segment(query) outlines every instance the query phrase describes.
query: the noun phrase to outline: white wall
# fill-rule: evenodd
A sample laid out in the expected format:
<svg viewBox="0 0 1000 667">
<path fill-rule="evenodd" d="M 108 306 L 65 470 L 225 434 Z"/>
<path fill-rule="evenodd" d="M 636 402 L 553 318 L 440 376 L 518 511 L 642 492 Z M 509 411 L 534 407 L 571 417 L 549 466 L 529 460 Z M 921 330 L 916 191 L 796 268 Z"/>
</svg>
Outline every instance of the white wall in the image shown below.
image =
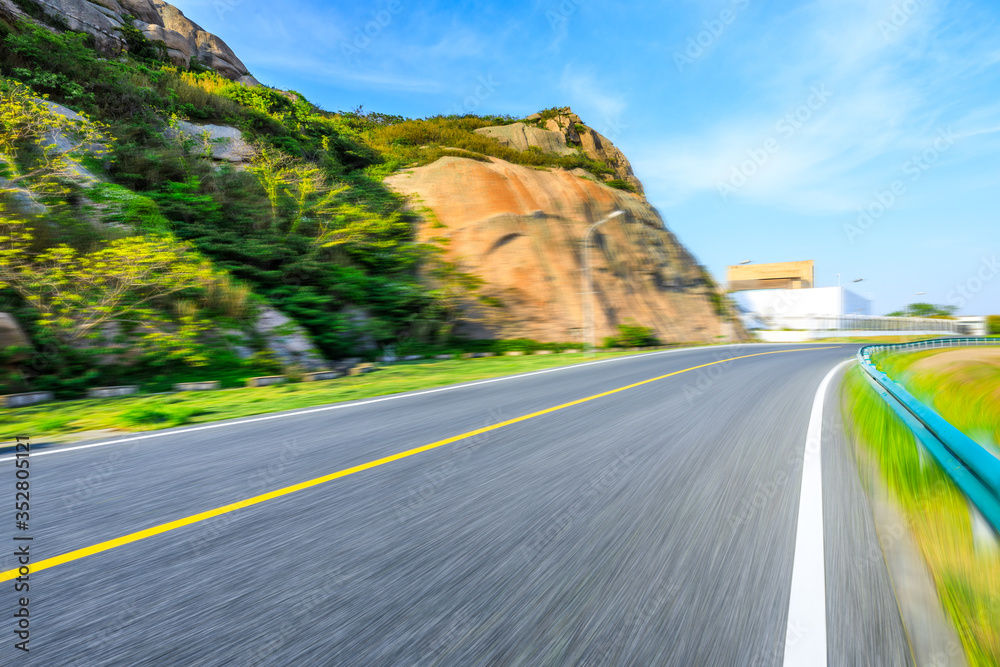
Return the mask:
<svg viewBox="0 0 1000 667">
<path fill-rule="evenodd" d="M 848 314 L 871 315 L 871 302 L 847 289 L 839 287 L 824 287 L 807 289 L 757 290 L 734 293 L 734 298 L 747 310 L 766 320 L 772 320 L 787 317 L 799 318 L 808 317 L 828 317 Z"/>
</svg>

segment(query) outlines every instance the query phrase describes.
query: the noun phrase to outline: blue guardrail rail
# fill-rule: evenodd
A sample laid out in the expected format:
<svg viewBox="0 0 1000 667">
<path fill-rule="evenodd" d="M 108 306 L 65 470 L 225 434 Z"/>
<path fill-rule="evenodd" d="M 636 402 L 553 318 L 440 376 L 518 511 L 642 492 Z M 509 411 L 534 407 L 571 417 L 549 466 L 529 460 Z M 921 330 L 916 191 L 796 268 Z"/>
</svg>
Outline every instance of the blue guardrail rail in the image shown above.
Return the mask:
<svg viewBox="0 0 1000 667">
<path fill-rule="evenodd" d="M 872 354 L 882 351 L 918 350 L 954 346 L 1000 345 L 1000 338 L 958 338 L 921 341 L 913 343 L 866 346 L 860 349 L 857 356 L 866 378 L 913 432 L 920 442 L 1000 535 L 1000 459 L 949 423 L 934 410 L 917 399 L 898 383 L 876 368 L 872 360 Z"/>
</svg>

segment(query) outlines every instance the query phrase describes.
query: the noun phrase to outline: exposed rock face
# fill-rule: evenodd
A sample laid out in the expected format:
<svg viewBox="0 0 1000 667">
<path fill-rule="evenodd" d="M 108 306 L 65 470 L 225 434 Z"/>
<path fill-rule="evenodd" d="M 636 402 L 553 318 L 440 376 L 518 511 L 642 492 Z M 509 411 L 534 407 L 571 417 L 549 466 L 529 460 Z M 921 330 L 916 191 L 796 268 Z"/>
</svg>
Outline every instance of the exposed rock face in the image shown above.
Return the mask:
<svg viewBox="0 0 1000 667">
<path fill-rule="evenodd" d="M 271 308 L 265 308 L 260 313 L 254 326 L 255 331 L 266 341 L 267 346 L 281 361 L 284 365 L 302 368 L 308 371 L 313 371 L 328 368 L 329 364 L 316 349 L 304 329 L 280 312 Z"/>
<path fill-rule="evenodd" d="M 177 121 L 176 128 L 168 128 L 164 134 L 169 138 L 192 139 L 200 143 L 207 140 L 206 150 L 214 160 L 241 163 L 247 162 L 253 157 L 254 151 L 238 129 L 229 126 L 211 125 L 199 125 L 184 121 Z"/>
<path fill-rule="evenodd" d="M 0 349 L 8 347 L 30 347 L 31 344 L 27 336 L 13 316 L 7 313 L 0 313 Z"/>
<path fill-rule="evenodd" d="M 644 191 L 642 184 L 635 175 L 627 158 L 609 139 L 582 123 L 581 118 L 565 106 L 557 115 L 544 118 L 540 112 L 527 117 L 524 122 L 477 129 L 476 133 L 494 137 L 503 144 L 522 151 L 534 146 L 546 152 L 561 155 L 572 154 L 577 146 L 589 157 L 607 163 L 615 174 L 607 176 L 605 180 L 619 179 L 628 183 L 641 195 Z"/>
<path fill-rule="evenodd" d="M 119 53 L 128 49 L 120 30 L 128 20 L 149 39 L 164 43 L 169 57 L 176 65 L 188 67 L 192 57 L 230 79 L 256 84 L 244 65 L 228 46 L 218 37 L 205 31 L 199 26 L 185 17 L 179 9 L 161 0 L 32 0 L 48 14 L 59 17 L 67 23 L 70 29 L 93 34 L 99 48 L 106 53 Z"/>
<path fill-rule="evenodd" d="M 572 154 L 575 150 L 567 145 L 566 136 L 561 132 L 555 132 L 522 123 L 482 128 L 475 130 L 476 133 L 492 137 L 502 144 L 518 150 L 523 151 L 533 146 L 546 152 L 562 155 Z"/>
<path fill-rule="evenodd" d="M 595 325 L 598 339 L 616 334 L 617 325 L 629 319 L 652 328 L 663 341 L 713 341 L 730 330 L 716 314 L 701 267 L 666 228 L 657 211 L 640 196 L 611 188 L 562 170 L 541 171 L 494 159 L 489 162 L 446 156 L 429 165 L 390 176 L 385 183 L 429 208 L 443 228 L 424 223 L 420 230 L 420 238 L 447 236 L 449 252 L 461 268 L 486 280 L 482 293 L 499 301 L 500 307 L 479 307 L 481 318 L 464 332 L 483 337 L 524 337 L 554 341 L 582 341 L 582 239 L 590 225 L 618 208 L 627 214 L 602 225 L 593 233 L 590 256 L 595 308 Z"/>
</svg>

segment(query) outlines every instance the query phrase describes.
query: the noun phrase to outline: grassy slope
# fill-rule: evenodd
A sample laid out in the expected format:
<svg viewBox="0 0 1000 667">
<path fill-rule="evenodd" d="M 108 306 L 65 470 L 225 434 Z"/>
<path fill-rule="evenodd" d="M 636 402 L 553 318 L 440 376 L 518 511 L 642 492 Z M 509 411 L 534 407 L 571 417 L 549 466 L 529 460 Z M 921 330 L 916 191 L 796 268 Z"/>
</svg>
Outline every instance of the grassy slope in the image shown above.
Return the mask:
<svg viewBox="0 0 1000 667">
<path fill-rule="evenodd" d="M 946 420 L 984 446 L 995 447 L 1000 443 L 1000 365 L 990 364 L 980 364 L 970 361 L 951 364 L 946 372 L 935 369 L 911 370 L 914 365 L 921 360 L 948 354 L 949 350 L 930 350 L 912 353 L 884 355 L 876 360 L 879 367 L 891 377 L 901 383 L 920 400 L 934 407 Z M 963 351 L 970 348 L 956 348 Z"/>
<path fill-rule="evenodd" d="M 922 465 L 913 435 L 861 376 L 857 368 L 847 374 L 845 393 L 852 430 L 863 458 L 870 458 L 876 461 L 884 482 L 903 512 L 932 573 L 943 605 L 958 631 L 971 665 L 986 667 L 1000 664 L 1000 555 L 979 553 L 974 549 L 967 503 L 964 497 L 940 468 L 932 463 Z M 962 400 L 954 385 L 945 390 L 938 390 L 937 395 L 952 394 L 942 402 L 949 405 L 962 405 Z M 907 360 L 900 359 L 898 363 L 906 364 Z"/>
<path fill-rule="evenodd" d="M 117 235 L 163 233 L 188 244 L 233 278 L 231 291 L 252 290 L 250 302 L 271 304 L 304 326 L 328 359 L 376 353 L 362 341 L 394 344 L 404 354 L 480 348 L 449 339 L 451 327 L 466 303 L 476 301 L 475 280 L 439 259 L 441 247 L 416 243 L 412 231 L 413 215 L 404 209 L 404 200 L 381 185 L 383 177 L 402 167 L 431 162 L 455 146 L 482 158 L 491 156 L 542 169 L 583 167 L 594 173 L 610 173 L 609 166 L 578 153 L 567 157 L 515 150 L 473 132 L 477 128 L 514 121 L 507 117 L 439 117 L 417 120 L 360 111 L 330 112 L 317 108 L 297 94 L 234 84 L 201 67 L 187 72 L 155 59 L 156 50 L 139 35 L 128 35 L 132 54 L 110 60 L 94 52 L 87 36 L 71 33 L 55 34 L 29 25 L 0 23 L 0 89 L 15 81 L 30 87 L 35 96 L 45 96 L 106 124 L 114 140 L 108 161 L 87 159 L 87 165 L 110 184 L 86 192 L 70 184 L 70 197 L 44 199 L 53 225 L 32 223 L 40 250 L 62 242 L 88 253 Z M 34 359 L 32 372 L 0 376 L 0 393 L 53 389 L 62 397 L 80 396 L 83 375 L 89 385 L 137 383 L 160 388 L 209 368 L 175 372 L 148 359 L 133 367 L 104 368 L 59 342 L 53 328 L 34 324 L 38 318 L 21 296 L 0 288 L 0 310 L 14 313 L 28 332 L 34 348 L 59 352 Z M 170 118 L 236 126 L 277 165 L 256 174 L 228 169 L 216 170 L 204 158 L 197 138 L 183 145 L 163 135 Z M 86 221 L 103 193 L 130 203 L 99 229 Z M 210 359 L 226 358 L 225 366 L 243 365 L 243 375 L 260 374 L 268 358 L 244 364 L 206 337 Z M 198 314 L 219 329 L 247 328 L 249 320 L 229 321 L 207 310 Z M 279 175 L 282 183 L 271 195 L 264 182 Z M 171 313 L 177 304 L 164 301 L 162 311 Z M 360 320 L 352 314 L 359 308 L 369 316 Z M 323 198 L 327 192 L 339 192 L 331 201 Z"/>
<path fill-rule="evenodd" d="M 581 353 L 537 356 L 480 358 L 404 363 L 384 368 L 372 374 L 323 382 L 297 383 L 260 388 L 247 388 L 225 391 L 180 393 L 165 395 L 141 395 L 108 400 L 79 400 L 0 411 L 0 432 L 6 437 L 27 434 L 38 440 L 72 441 L 72 433 L 106 429 L 129 431 L 153 430 L 188 424 L 195 424 L 385 395 L 574 364 L 592 360 L 626 356 L 630 352 L 601 352 L 592 356 Z"/>
</svg>

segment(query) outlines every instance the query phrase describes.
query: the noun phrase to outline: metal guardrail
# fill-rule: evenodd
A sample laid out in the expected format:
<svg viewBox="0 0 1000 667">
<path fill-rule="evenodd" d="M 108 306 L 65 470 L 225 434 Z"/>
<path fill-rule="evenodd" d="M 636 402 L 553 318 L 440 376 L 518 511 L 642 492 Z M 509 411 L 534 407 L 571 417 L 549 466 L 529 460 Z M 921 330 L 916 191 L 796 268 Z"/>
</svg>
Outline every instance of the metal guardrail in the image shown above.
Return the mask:
<svg viewBox="0 0 1000 667">
<path fill-rule="evenodd" d="M 950 424 L 934 410 L 921 402 L 876 367 L 872 360 L 873 353 L 905 350 L 912 351 L 949 347 L 992 345 L 1000 345 L 1000 337 L 986 338 L 950 338 L 895 344 L 866 345 L 858 351 L 858 359 L 866 378 L 914 433 L 917 438 L 989 523 L 1000 535 L 1000 459 Z"/>
</svg>

